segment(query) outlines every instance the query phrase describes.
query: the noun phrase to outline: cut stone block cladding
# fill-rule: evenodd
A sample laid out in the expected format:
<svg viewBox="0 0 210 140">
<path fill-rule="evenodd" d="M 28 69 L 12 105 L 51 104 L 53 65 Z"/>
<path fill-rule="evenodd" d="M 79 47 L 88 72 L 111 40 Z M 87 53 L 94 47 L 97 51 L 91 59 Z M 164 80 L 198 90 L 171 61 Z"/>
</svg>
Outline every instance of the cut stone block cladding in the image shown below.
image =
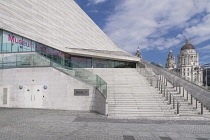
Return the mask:
<svg viewBox="0 0 210 140">
<path fill-rule="evenodd" d="M 0 95 L 3 99 L 3 93 L 4 89 L 7 89 L 7 104 L 0 103 L 0 107 L 8 107 L 29 108 L 38 108 L 55 109 L 72 110 L 95 111 L 100 113 L 105 114 L 105 99 L 100 92 L 96 92 L 94 88 L 63 73 L 53 68 L 49 67 L 38 67 L 34 68 L 24 68 L 0 69 Z M 74 96 L 74 89 L 89 89 L 89 96 Z"/>
<path fill-rule="evenodd" d="M 0 28 L 4 29 L 40 43 L 73 54 L 87 55 L 101 57 L 111 58 L 135 61 L 138 61 L 139 59 L 129 54 L 118 47 L 109 39 L 106 35 L 90 18 L 76 3 L 74 0 L 18 0 L 8 1 L 0 0 Z M 103 53 L 106 52 L 106 54 Z"/>
</svg>

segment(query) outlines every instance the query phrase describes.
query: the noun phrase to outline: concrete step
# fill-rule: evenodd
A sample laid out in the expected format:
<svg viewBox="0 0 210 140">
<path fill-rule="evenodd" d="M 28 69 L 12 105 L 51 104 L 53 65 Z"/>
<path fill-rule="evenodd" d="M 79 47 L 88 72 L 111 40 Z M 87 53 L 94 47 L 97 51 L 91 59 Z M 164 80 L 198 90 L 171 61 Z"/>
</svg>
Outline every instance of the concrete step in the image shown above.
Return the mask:
<svg viewBox="0 0 210 140">
<path fill-rule="evenodd" d="M 117 109 L 113 110 L 109 110 L 109 113 L 123 113 L 121 112 L 128 113 L 142 113 L 140 112 L 149 113 L 147 112 L 155 113 L 159 112 L 160 113 L 164 113 L 162 109 L 156 110 L 141 109 L 128 109 L 130 110 L 126 109 L 128 110 L 124 109 Z M 172 111 L 166 110 L 170 112 L 174 112 L 176 111 Z M 164 111 L 166 111 L 165 109 Z M 180 113 L 182 113 L 181 111 Z"/>
<path fill-rule="evenodd" d="M 130 100 L 132 101 L 111 101 L 107 103 L 112 104 L 128 104 L 126 105 L 133 104 L 137 104 L 142 105 L 143 104 L 147 105 L 150 104 L 155 106 L 157 105 L 153 105 L 158 103 L 161 104 L 165 103 L 163 102 L 149 101 L 143 101 L 145 102 L 141 101 L 134 101 Z"/>
<path fill-rule="evenodd" d="M 173 113 L 177 110 L 172 109 L 173 105 L 167 105 L 168 103 L 163 96 L 163 94 L 159 94 L 160 90 L 159 92 L 157 88 L 152 87 L 146 79 L 146 78 L 141 75 L 134 69 L 90 69 L 104 79 L 107 83 L 108 91 L 108 97 L 107 99 L 109 116 L 120 117 L 127 117 L 132 118 L 144 116 L 148 117 L 161 116 L 177 116 Z M 166 88 L 172 92 L 172 96 L 177 98 L 181 105 L 180 110 L 180 114 L 187 114 L 198 115 L 195 113 L 199 111 L 194 111 L 192 106 L 187 104 L 190 104 L 182 98 L 182 94 L 178 94 L 174 89 L 170 87 L 171 88 Z M 175 100 L 175 105 L 177 102 Z"/>
<path fill-rule="evenodd" d="M 126 108 L 115 107 L 107 109 L 110 111 L 117 110 L 127 110 L 132 109 L 130 110 L 135 109 L 139 110 L 152 111 L 150 110 L 158 111 L 162 110 L 163 111 L 175 111 L 175 110 L 168 108 L 163 108 L 165 107 L 161 108 L 163 107 L 158 108 L 154 108 L 140 107 L 141 108 L 136 107 Z"/>
<path fill-rule="evenodd" d="M 130 97 L 126 98 L 122 97 L 124 98 L 112 97 L 114 98 L 108 98 L 107 101 L 116 101 L 114 100 L 121 101 L 132 100 L 145 101 L 165 101 L 163 99 L 159 98 L 154 98 L 156 97 L 150 98 L 142 98 Z M 187 102 L 186 104 L 188 104 Z"/>
<path fill-rule="evenodd" d="M 143 99 L 147 100 L 145 99 L 164 99 L 159 96 L 158 95 L 154 96 L 153 95 L 147 96 L 141 95 L 143 96 L 139 95 L 135 96 L 137 95 L 112 95 L 107 98 L 108 99 L 123 99 L 132 98 Z M 183 101 L 184 102 L 188 103 L 189 102 Z"/>
<path fill-rule="evenodd" d="M 132 99 L 145 100 L 159 100 L 159 99 L 163 100 L 163 98 L 157 97 L 151 97 L 153 96 L 149 97 L 141 97 L 131 96 L 127 96 L 127 98 L 123 96 L 121 97 L 116 96 L 114 97 L 110 97 L 106 99 L 113 100 L 117 99 L 120 100 Z M 184 103 L 189 103 L 187 102 L 181 102 Z M 173 101 L 174 100 L 170 101 L 173 102 Z"/>
<path fill-rule="evenodd" d="M 106 99 L 121 99 L 122 100 L 136 98 L 134 99 L 145 100 L 151 100 L 156 99 L 154 100 L 159 99 L 163 100 L 163 98 L 161 98 L 157 96 L 158 97 L 150 96 L 151 97 L 137 96 L 138 97 L 134 96 L 127 96 L 127 98 L 124 96 L 121 97 L 117 96 L 113 96 L 115 97 L 110 97 Z M 181 102 L 184 103 L 189 103 L 187 102 Z M 172 101 L 173 103 L 173 100 Z"/>
<path fill-rule="evenodd" d="M 108 106 L 110 107 L 108 108 L 115 108 L 113 107 L 122 108 L 134 108 L 132 107 L 141 108 L 155 108 L 153 109 L 160 108 L 172 108 L 172 107 L 164 105 L 164 104 L 156 106 L 148 105 L 135 105 L 137 104 L 129 105 L 122 105 L 124 104 L 120 105 L 116 104 L 112 104 Z"/>
<path fill-rule="evenodd" d="M 154 111 L 156 112 L 152 111 L 146 111 L 142 110 L 141 112 L 141 110 L 135 111 L 121 110 L 123 111 L 117 110 L 116 111 L 108 112 L 111 114 L 115 114 L 113 113 L 120 115 L 118 114 L 123 114 L 121 115 L 125 114 L 129 114 L 131 117 L 131 115 L 140 114 L 146 114 L 144 115 L 153 114 L 163 114 L 161 115 L 166 114 L 162 111 Z"/>
<path fill-rule="evenodd" d="M 125 118 L 129 118 L 142 117 L 159 117 L 172 116 L 176 116 L 173 114 L 169 114 L 159 113 L 161 114 L 157 113 L 151 113 L 153 114 L 146 113 L 142 113 L 132 114 L 118 113 L 117 114 L 115 113 L 113 114 L 109 114 L 109 116 L 120 117 L 121 119 L 121 117 Z"/>
</svg>

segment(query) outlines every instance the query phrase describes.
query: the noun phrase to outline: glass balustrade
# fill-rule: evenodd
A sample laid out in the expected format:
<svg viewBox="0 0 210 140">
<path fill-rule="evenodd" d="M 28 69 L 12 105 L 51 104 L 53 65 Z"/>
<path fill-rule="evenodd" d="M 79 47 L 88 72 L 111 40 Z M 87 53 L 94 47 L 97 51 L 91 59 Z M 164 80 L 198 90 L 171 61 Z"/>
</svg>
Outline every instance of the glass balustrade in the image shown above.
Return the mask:
<svg viewBox="0 0 210 140">
<path fill-rule="evenodd" d="M 107 84 L 102 78 L 95 74 L 83 68 L 80 68 L 74 64 L 70 63 L 67 64 L 69 65 L 65 65 L 65 63 L 61 63 L 61 64 L 43 56 L 37 53 L 32 53 L 30 54 L 13 54 L 1 55 L 0 58 L 0 68 L 5 68 L 24 67 L 36 67 L 47 66 L 51 66 L 73 77 L 88 84 L 93 86 L 97 89 L 106 97 L 107 95 Z M 63 58 L 63 62 L 68 61 Z"/>
</svg>

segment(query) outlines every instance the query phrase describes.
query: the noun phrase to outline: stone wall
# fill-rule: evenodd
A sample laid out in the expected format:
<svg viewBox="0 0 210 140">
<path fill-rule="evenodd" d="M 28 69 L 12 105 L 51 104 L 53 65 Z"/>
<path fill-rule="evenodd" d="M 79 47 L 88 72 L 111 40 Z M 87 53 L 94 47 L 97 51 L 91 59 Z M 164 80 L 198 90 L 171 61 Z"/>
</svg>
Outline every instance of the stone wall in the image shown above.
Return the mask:
<svg viewBox="0 0 210 140">
<path fill-rule="evenodd" d="M 92 111 L 91 110 L 104 114 L 105 106 L 106 99 L 96 91 L 96 94 L 94 87 L 86 84 L 63 73 L 51 67 L 36 67 L 32 68 L 20 68 L 0 69 L 0 95 L 3 99 L 3 90 L 7 87 L 7 104 L 3 104 L 0 100 L 0 106 L 3 107 L 31 108 L 41 108 L 51 109 L 74 110 Z M 85 89 L 89 90 L 89 96 L 74 96 L 74 89 Z"/>
<path fill-rule="evenodd" d="M 7 0 L 0 0 L 0 29 L 3 29 L 24 37 L 65 52 L 69 52 L 73 54 L 87 55 L 99 57 L 109 58 L 113 58 L 123 60 L 137 61 L 140 59 L 133 56 L 124 51 L 115 45 L 109 38 L 92 20 L 76 3 L 74 0 L 13 0 L 15 1 Z M 116 52 L 117 54 L 111 56 L 111 52 Z M 110 52 L 105 54 L 104 50 Z M 97 50 L 97 52 L 91 51 L 92 50 Z"/>
</svg>

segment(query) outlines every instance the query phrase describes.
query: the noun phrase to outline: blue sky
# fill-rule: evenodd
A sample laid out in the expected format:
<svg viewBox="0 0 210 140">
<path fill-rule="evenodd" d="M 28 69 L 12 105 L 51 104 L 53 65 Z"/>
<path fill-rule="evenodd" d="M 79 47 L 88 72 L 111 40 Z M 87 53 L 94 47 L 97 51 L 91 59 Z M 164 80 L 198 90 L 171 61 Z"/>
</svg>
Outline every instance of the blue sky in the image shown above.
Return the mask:
<svg viewBox="0 0 210 140">
<path fill-rule="evenodd" d="M 177 56 L 180 52 L 180 48 L 185 44 L 185 39 L 190 38 L 191 42 L 195 47 L 200 56 L 199 59 L 201 64 L 210 63 L 210 0 L 138 0 L 75 0 L 77 3 L 91 18 L 110 38 L 114 43 L 124 50 L 130 53 L 135 54 L 137 48 L 140 47 L 141 52 L 144 59 L 150 62 L 160 63 L 165 66 L 167 56 L 169 51 L 172 50 L 177 62 Z"/>
</svg>

